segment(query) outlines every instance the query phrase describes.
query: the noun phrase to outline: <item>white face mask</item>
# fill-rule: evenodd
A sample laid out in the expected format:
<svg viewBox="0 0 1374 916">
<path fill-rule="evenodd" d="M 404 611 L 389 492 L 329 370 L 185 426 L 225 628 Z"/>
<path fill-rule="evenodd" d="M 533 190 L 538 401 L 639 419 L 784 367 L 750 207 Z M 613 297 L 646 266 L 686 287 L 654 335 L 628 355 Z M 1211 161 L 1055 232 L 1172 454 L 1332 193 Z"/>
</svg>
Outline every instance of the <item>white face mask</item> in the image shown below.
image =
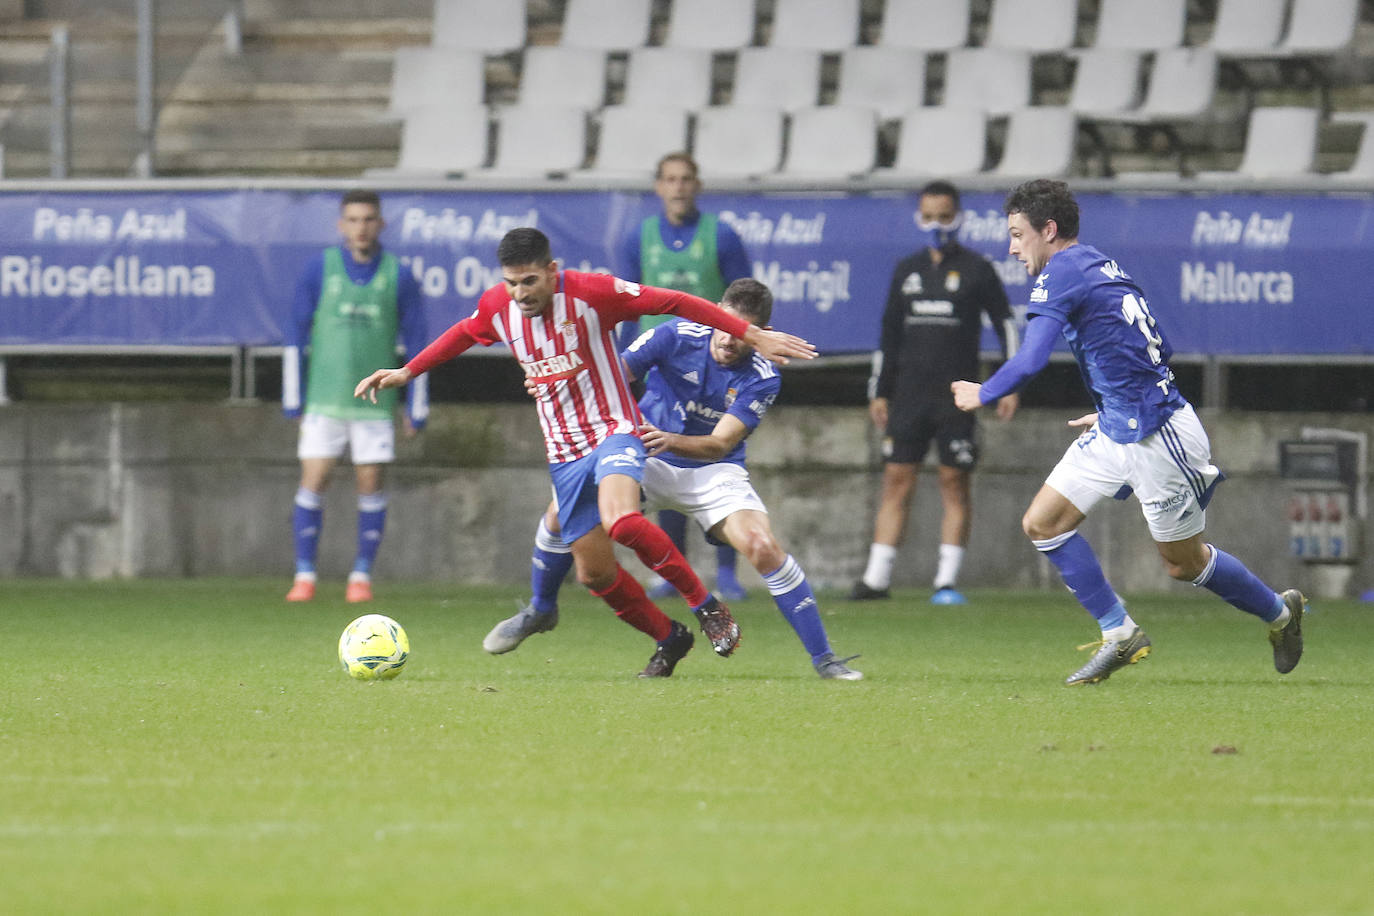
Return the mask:
<svg viewBox="0 0 1374 916">
<path fill-rule="evenodd" d="M 918 211 L 914 218 L 919 229 L 927 235 L 929 246 L 937 249 L 941 249 L 951 242 L 956 240 L 963 216 L 962 212 L 956 214 L 952 220 L 945 222 L 923 219 Z"/>
</svg>

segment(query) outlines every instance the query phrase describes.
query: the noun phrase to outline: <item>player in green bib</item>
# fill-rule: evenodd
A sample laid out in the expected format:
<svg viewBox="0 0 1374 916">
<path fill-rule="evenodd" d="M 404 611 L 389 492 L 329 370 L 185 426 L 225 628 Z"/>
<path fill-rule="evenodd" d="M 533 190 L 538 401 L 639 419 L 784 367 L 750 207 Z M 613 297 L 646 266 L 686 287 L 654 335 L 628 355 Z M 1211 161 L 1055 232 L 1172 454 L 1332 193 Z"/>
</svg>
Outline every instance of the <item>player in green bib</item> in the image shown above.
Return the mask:
<svg viewBox="0 0 1374 916">
<path fill-rule="evenodd" d="M 338 226 L 343 241 L 312 259 L 298 282 L 283 357 L 283 405 L 286 415 L 302 419 L 298 450 L 302 473 L 294 502 L 293 526 L 296 560 L 295 578 L 287 601 L 309 601 L 315 596 L 317 551 L 323 518 L 323 497 L 332 469 L 347 448 L 355 468 L 358 499 L 358 546 L 345 597 L 350 603 L 372 600 L 371 573 L 384 530 L 387 501 L 383 488 L 385 465 L 395 459 L 393 418 L 398 392 L 389 391 L 374 404 L 352 398 L 355 381 L 378 365 L 394 363 L 399 335 L 410 357 L 422 350 L 428 339 L 417 281 L 379 242 L 384 224 L 379 197 L 373 192 L 357 190 L 344 194 Z M 426 379 L 422 378 L 409 387 L 405 428 L 410 435 L 422 428 L 428 411 Z"/>
<path fill-rule="evenodd" d="M 719 301 L 729 283 L 752 275 L 752 266 L 737 233 L 714 213 L 701 213 L 696 202 L 701 189 L 697 164 L 688 153 L 676 152 L 664 156 L 658 163 L 653 189 L 663 205 L 661 214 L 646 218 L 624 238 L 619 252 L 617 276 L 644 284 L 689 292 L 713 302 Z M 747 595 L 736 575 L 736 554 L 732 547 L 717 546 L 717 590 L 725 600 L 742 600 Z M 687 516 L 671 511 L 660 512 L 658 522 L 685 555 Z M 644 316 L 636 326 L 623 329 L 621 339 L 626 346 L 643 330 L 671 320 L 671 316 Z M 650 591 L 657 598 L 672 593 L 672 586 L 664 581 L 652 584 Z"/>
</svg>

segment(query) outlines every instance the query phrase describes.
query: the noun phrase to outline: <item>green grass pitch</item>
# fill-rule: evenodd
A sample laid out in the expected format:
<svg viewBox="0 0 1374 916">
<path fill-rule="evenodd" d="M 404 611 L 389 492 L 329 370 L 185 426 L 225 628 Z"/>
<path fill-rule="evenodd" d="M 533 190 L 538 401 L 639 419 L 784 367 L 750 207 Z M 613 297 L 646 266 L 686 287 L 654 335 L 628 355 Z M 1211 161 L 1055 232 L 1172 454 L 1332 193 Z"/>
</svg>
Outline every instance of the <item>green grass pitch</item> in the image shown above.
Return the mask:
<svg viewBox="0 0 1374 916">
<path fill-rule="evenodd" d="M 735 607 L 745 640 L 734 658 L 716 659 L 703 638 L 669 681 L 636 680 L 652 646 L 578 589 L 565 589 L 561 625 L 504 657 L 483 654 L 481 636 L 514 609 L 519 590 L 379 583 L 376 607 L 408 628 L 413 656 L 395 682 L 352 682 L 335 661 L 337 634 L 362 609 L 342 603 L 342 584 L 325 583 L 314 605 L 286 606 L 281 580 L 92 583 L 10 580 L 2 584 L 5 661 L 0 672 L 0 871 L 6 913 L 1294 913 L 1374 912 L 1374 608 L 1354 602 L 1316 601 L 1306 627 L 1307 655 L 1293 675 L 1277 676 L 1260 625 L 1200 591 L 1135 597 L 1130 605 L 1155 642 L 1154 656 L 1095 687 L 1062 687 L 1096 629 L 1065 593 L 975 592 L 968 607 L 930 607 L 923 592 L 865 605 L 821 596 L 833 644 L 868 675 L 861 683 L 820 682 L 787 625 L 761 593 Z"/>
</svg>

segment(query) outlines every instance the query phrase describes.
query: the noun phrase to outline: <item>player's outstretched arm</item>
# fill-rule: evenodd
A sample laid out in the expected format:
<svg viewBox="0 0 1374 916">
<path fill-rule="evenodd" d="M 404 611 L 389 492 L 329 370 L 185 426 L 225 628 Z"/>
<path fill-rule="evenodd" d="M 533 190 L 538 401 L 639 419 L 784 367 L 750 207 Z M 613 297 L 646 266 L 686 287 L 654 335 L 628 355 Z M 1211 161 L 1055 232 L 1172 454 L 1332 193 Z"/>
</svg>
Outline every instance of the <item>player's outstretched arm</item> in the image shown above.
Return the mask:
<svg viewBox="0 0 1374 916">
<path fill-rule="evenodd" d="M 377 394 L 379 390 L 402 387 L 410 381 L 412 374 L 409 369 L 403 367 L 395 369 L 379 369 L 358 383 L 355 388 L 354 397 L 367 399 L 373 403 L 377 403 Z"/>
<path fill-rule="evenodd" d="M 788 333 L 751 325 L 743 340 L 768 360 L 781 365 L 788 365 L 789 358 L 812 359 L 817 355 L 816 347 L 805 339 Z"/>
</svg>

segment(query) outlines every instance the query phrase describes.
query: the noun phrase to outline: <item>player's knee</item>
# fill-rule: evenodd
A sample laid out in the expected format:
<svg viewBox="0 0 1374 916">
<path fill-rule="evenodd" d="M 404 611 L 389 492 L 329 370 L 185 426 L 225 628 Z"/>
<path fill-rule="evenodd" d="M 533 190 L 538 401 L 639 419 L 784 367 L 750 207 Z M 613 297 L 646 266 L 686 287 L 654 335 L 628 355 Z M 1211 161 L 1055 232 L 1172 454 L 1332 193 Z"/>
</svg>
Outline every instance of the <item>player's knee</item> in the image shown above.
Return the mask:
<svg viewBox="0 0 1374 916">
<path fill-rule="evenodd" d="M 579 567 L 576 572 L 578 582 L 586 588 L 594 592 L 601 592 L 611 587 L 616 577 L 613 570 L 585 569 Z"/>
<path fill-rule="evenodd" d="M 752 528 L 745 533 L 741 547 L 753 567 L 763 575 L 780 567 L 785 559 L 785 554 L 769 530 L 763 528 Z"/>
<path fill-rule="evenodd" d="M 1044 525 L 1042 521 L 1035 517 L 1028 511 L 1021 520 L 1022 529 L 1027 538 L 1033 541 L 1046 540 L 1053 537 L 1055 533 L 1048 530 L 1048 526 Z"/>
</svg>

